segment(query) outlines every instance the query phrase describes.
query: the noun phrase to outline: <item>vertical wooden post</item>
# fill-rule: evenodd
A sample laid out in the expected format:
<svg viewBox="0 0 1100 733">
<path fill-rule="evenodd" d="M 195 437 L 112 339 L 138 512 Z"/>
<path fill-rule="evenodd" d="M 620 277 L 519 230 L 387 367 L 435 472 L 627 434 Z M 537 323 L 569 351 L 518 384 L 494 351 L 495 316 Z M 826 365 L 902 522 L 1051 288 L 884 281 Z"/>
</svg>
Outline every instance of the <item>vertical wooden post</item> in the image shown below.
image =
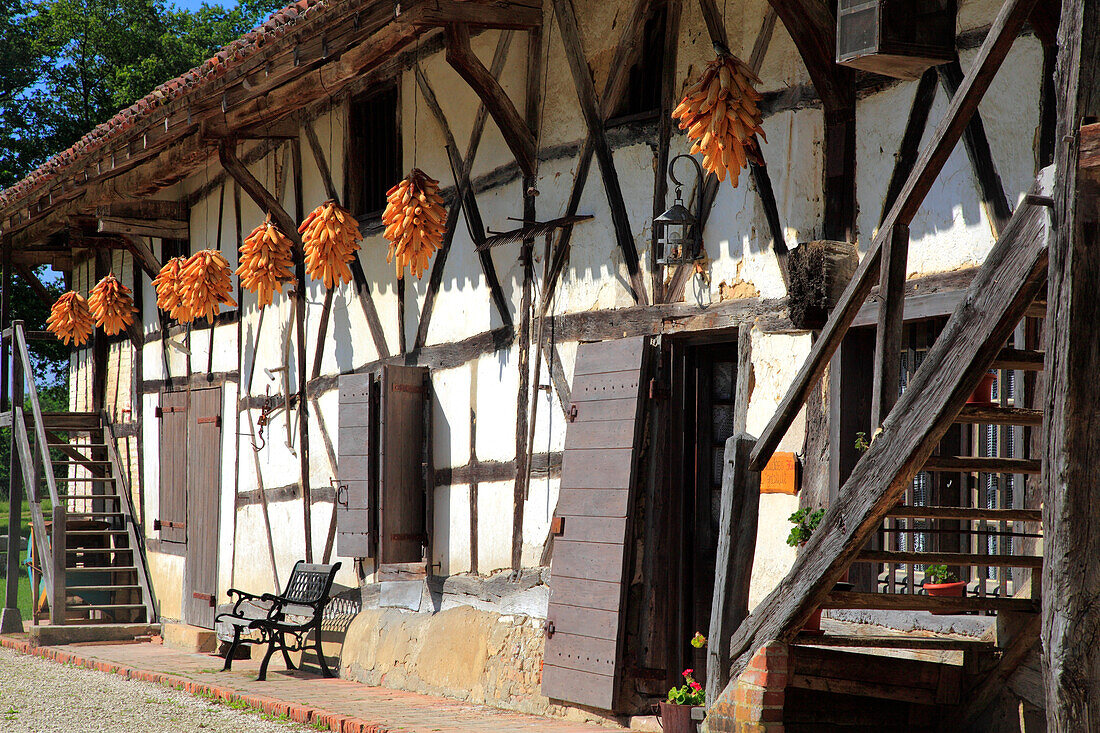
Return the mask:
<svg viewBox="0 0 1100 733">
<path fill-rule="evenodd" d="M 876 336 L 871 415 L 872 432 L 879 427 L 892 408 L 898 396 L 900 373 L 900 355 L 904 308 L 904 291 L 909 233 L 908 225 L 895 224 L 884 248 L 881 262 L 878 321 Z"/>
<path fill-rule="evenodd" d="M 665 211 L 668 182 L 667 172 L 672 131 L 672 111 L 676 104 L 677 81 L 676 76 L 677 67 L 676 63 L 680 32 L 681 0 L 667 0 L 660 92 L 660 114 L 658 120 L 658 146 L 656 151 L 653 208 L 653 219 L 657 218 Z M 664 302 L 664 269 L 657 263 L 658 235 L 654 226 L 650 244 L 649 261 L 654 304 Z"/>
<path fill-rule="evenodd" d="M 729 638 L 748 614 L 748 601 L 757 534 L 759 506 L 760 473 L 749 470 L 748 461 L 755 439 L 744 432 L 727 439 L 724 457 L 717 554 L 708 640 L 706 679 L 706 700 L 716 700 L 729 681 L 731 657 Z"/>
<path fill-rule="evenodd" d="M 1042 640 L 1047 729 L 1053 731 L 1094 730 L 1100 723 L 1100 648 L 1095 642 L 1100 633 L 1100 580 L 1100 524 L 1095 507 L 1100 506 L 1100 452 L 1097 448 L 1096 414 L 1100 414 L 1100 390 L 1096 389 L 1095 355 L 1100 352 L 1100 299 L 1096 298 L 1100 282 L 1100 199 L 1096 192 L 1097 169 L 1079 169 L 1080 125 L 1100 117 L 1100 0 L 1064 0 L 1058 37 L 1058 128 L 1056 138 L 1053 227 L 1048 272 L 1047 344 L 1044 376 L 1048 380 L 1044 426 L 1042 473 L 1046 483 L 1043 508 L 1044 544 Z"/>
<path fill-rule="evenodd" d="M 106 335 L 98 328 L 93 335 L 93 383 L 90 410 L 97 413 L 104 409 L 106 392 L 109 344 Z M 111 250 L 96 250 L 94 257 L 94 276 L 95 282 L 90 285 L 89 290 L 111 271 Z M 190 355 L 187 361 L 190 365 Z"/>
<path fill-rule="evenodd" d="M 8 329 L 11 325 L 11 300 L 12 278 L 11 245 L 10 240 L 4 242 L 2 261 L 2 282 L 0 282 L 0 329 Z M 7 411 L 11 409 L 9 386 L 10 355 L 15 353 L 14 346 L 14 335 L 3 338 L 0 350 L 0 411 Z"/>
<path fill-rule="evenodd" d="M 50 606 L 50 625 L 64 625 L 66 621 L 66 567 L 67 545 L 66 531 L 67 519 L 67 507 L 63 500 L 52 506 L 51 548 L 51 555 L 49 559 L 52 571 L 51 576 L 52 590 Z"/>
<path fill-rule="evenodd" d="M 307 563 L 313 563 L 310 472 L 308 429 L 309 414 L 306 393 L 307 388 L 306 353 L 305 302 L 307 292 L 304 257 L 296 265 L 296 282 L 295 317 L 297 328 L 296 369 L 298 380 L 298 420 L 300 475 L 300 482 L 302 493 L 305 549 L 305 559 Z M 302 162 L 300 140 L 296 138 L 291 141 L 295 209 L 295 222 L 304 220 L 304 208 L 302 174 Z"/>
</svg>

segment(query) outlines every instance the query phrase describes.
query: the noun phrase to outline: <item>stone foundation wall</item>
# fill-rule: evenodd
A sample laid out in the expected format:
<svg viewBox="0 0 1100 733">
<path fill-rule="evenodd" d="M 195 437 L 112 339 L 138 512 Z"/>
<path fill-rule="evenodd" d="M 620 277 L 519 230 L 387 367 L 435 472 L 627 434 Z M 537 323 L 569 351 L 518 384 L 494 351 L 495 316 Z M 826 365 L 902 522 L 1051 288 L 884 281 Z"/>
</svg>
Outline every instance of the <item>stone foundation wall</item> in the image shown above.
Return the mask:
<svg viewBox="0 0 1100 733">
<path fill-rule="evenodd" d="M 513 711 L 558 717 L 581 722 L 615 723 L 614 718 L 597 712 L 554 704 L 540 694 L 544 636 L 541 619 L 518 615 L 511 616 L 460 606 L 433 613 L 417 613 L 393 608 L 364 610 L 357 615 L 347 630 L 340 656 L 341 677 L 367 684 L 443 696 L 472 703 L 489 705 Z"/>
</svg>

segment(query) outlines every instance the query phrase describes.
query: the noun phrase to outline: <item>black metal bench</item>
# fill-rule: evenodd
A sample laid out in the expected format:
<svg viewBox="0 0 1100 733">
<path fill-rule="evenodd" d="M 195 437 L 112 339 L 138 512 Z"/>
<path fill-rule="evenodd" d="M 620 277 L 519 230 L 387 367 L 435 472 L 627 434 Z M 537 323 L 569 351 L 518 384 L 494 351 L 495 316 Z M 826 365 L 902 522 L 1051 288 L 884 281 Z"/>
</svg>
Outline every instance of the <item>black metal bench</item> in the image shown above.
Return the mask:
<svg viewBox="0 0 1100 733">
<path fill-rule="evenodd" d="M 267 644 L 268 648 L 262 661 L 257 679 L 265 680 L 269 660 L 276 650 L 281 650 L 288 669 L 295 669 L 288 652 L 315 648 L 323 676 L 334 677 L 327 665 L 321 644 L 322 621 L 324 609 L 329 600 L 334 577 L 341 563 L 329 565 L 313 564 L 298 561 L 295 565 L 284 592 L 278 595 L 269 593 L 258 595 L 232 588 L 228 591 L 230 598 L 237 597 L 232 610 L 215 616 L 215 624 L 225 623 L 234 629 L 233 640 L 225 658 L 224 670 L 230 670 L 235 652 L 240 644 Z M 242 633 L 258 632 L 258 638 L 242 638 Z M 309 632 L 313 632 L 313 643 L 308 642 Z M 287 635 L 293 636 L 293 643 L 288 645 Z"/>
</svg>

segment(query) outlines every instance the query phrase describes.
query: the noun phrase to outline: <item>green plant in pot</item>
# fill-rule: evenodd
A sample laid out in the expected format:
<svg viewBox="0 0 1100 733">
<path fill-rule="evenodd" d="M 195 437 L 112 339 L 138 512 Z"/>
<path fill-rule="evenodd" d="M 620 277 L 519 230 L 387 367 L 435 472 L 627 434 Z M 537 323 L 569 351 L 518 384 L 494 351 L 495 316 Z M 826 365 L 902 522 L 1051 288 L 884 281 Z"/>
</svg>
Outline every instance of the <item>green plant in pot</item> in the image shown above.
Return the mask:
<svg viewBox="0 0 1100 733">
<path fill-rule="evenodd" d="M 922 586 L 929 596 L 949 597 L 964 597 L 966 583 L 958 580 L 954 574 L 949 571 L 946 565 L 928 565 L 925 570 L 925 579 Z"/>
<path fill-rule="evenodd" d="M 684 681 L 681 685 L 670 689 L 666 701 L 661 701 L 658 705 L 659 721 L 665 733 L 694 733 L 695 725 L 691 715 L 693 708 L 703 706 L 705 702 L 705 691 L 702 685 L 693 678 L 694 668 L 687 668 L 682 673 Z M 690 643 L 694 648 L 704 648 L 708 641 L 700 632 L 696 632 Z"/>
</svg>

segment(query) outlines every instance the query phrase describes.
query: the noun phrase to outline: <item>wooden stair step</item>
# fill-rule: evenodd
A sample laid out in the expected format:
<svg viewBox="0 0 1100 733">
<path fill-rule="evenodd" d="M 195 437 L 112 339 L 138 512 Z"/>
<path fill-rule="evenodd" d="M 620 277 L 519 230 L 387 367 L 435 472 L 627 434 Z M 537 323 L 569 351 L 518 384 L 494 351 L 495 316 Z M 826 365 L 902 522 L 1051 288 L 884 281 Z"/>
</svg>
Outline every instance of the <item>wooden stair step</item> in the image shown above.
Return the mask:
<svg viewBox="0 0 1100 733">
<path fill-rule="evenodd" d="M 1041 426 L 1043 419 L 1043 411 L 1033 409 L 969 404 L 964 406 L 954 422 L 968 424 L 998 424 L 1033 426 Z"/>
<path fill-rule="evenodd" d="M 89 567 L 72 567 L 66 568 L 66 574 L 77 572 L 136 572 L 137 568 L 131 564 L 127 566 L 111 566 Z"/>
<path fill-rule="evenodd" d="M 54 465 L 75 464 L 82 465 L 112 466 L 112 462 L 109 460 L 103 460 L 87 458 L 78 458 L 67 455 L 62 459 L 53 461 Z"/>
<path fill-rule="evenodd" d="M 820 607 L 826 609 L 906 610 L 957 613 L 979 611 L 1000 611 L 1037 612 L 1039 608 L 1038 603 L 1031 599 L 1005 598 L 993 596 L 970 596 L 958 598 L 940 597 L 912 594 L 894 594 L 834 591 L 826 596 Z"/>
<path fill-rule="evenodd" d="M 103 554 L 110 553 L 133 552 L 133 548 L 123 547 L 107 547 L 105 548 L 66 548 L 66 553 L 77 554 Z"/>
<path fill-rule="evenodd" d="M 144 609 L 145 605 L 141 603 L 134 603 L 130 604 L 66 604 L 66 610 L 73 611 L 104 610 L 117 610 L 140 609 Z"/>
<path fill-rule="evenodd" d="M 948 456 L 931 456 L 923 466 L 923 470 L 935 472 L 968 472 L 1039 475 L 1041 471 L 1041 461 L 1036 459 L 1028 459 L 993 457 Z"/>
<path fill-rule="evenodd" d="M 951 566 L 1042 568 L 1043 556 L 969 553 L 890 551 L 874 550 L 865 550 L 858 554 L 855 562 L 906 564 L 943 564 Z"/>
<path fill-rule="evenodd" d="M 92 585 L 80 586 L 66 585 L 66 592 L 77 591 L 87 591 L 91 590 L 111 592 L 122 591 L 136 591 L 141 589 L 141 586 L 136 584 L 130 585 L 125 584 L 115 585 L 104 585 Z"/>
<path fill-rule="evenodd" d="M 969 639 L 917 636 L 905 634 L 889 635 L 867 635 L 801 634 L 793 640 L 795 645 L 861 648 L 879 648 L 947 651 L 958 650 L 984 650 L 995 651 L 997 647 L 994 642 L 977 639 Z"/>
<path fill-rule="evenodd" d="M 998 369 L 1003 369 L 1029 371 L 1042 371 L 1044 367 L 1045 352 L 1041 351 L 1025 350 L 1010 348 L 1003 348 L 994 361 L 991 368 Z"/>
<path fill-rule="evenodd" d="M 96 429 L 101 427 L 100 417 L 97 413 L 89 412 L 42 412 L 42 419 L 44 427 L 59 429 L 71 428 L 76 429 Z"/>
<path fill-rule="evenodd" d="M 120 511 L 108 512 L 98 512 L 92 511 L 88 512 L 80 511 L 69 511 L 67 514 L 68 517 L 94 517 L 117 518 L 124 518 L 124 515 Z"/>
<path fill-rule="evenodd" d="M 121 500 L 121 498 L 116 494 L 75 494 L 69 493 L 64 495 L 65 499 L 75 500 L 82 499 L 98 499 Z"/>
<path fill-rule="evenodd" d="M 85 477 L 56 477 L 56 482 L 96 482 L 113 483 L 117 480 L 116 477 L 110 476 L 89 476 Z M 71 493 L 67 496 L 73 496 Z"/>
<path fill-rule="evenodd" d="M 105 529 L 99 530 L 66 530 L 66 536 L 91 536 L 114 535 L 127 535 L 129 530 Z M 92 550 L 105 549 L 103 548 L 86 548 Z"/>
<path fill-rule="evenodd" d="M 900 505 L 888 511 L 888 516 L 930 519 L 951 520 L 977 520 L 1013 522 L 1029 522 L 1042 523 L 1042 512 L 1038 509 L 989 509 L 974 507 L 912 506 Z"/>
</svg>

